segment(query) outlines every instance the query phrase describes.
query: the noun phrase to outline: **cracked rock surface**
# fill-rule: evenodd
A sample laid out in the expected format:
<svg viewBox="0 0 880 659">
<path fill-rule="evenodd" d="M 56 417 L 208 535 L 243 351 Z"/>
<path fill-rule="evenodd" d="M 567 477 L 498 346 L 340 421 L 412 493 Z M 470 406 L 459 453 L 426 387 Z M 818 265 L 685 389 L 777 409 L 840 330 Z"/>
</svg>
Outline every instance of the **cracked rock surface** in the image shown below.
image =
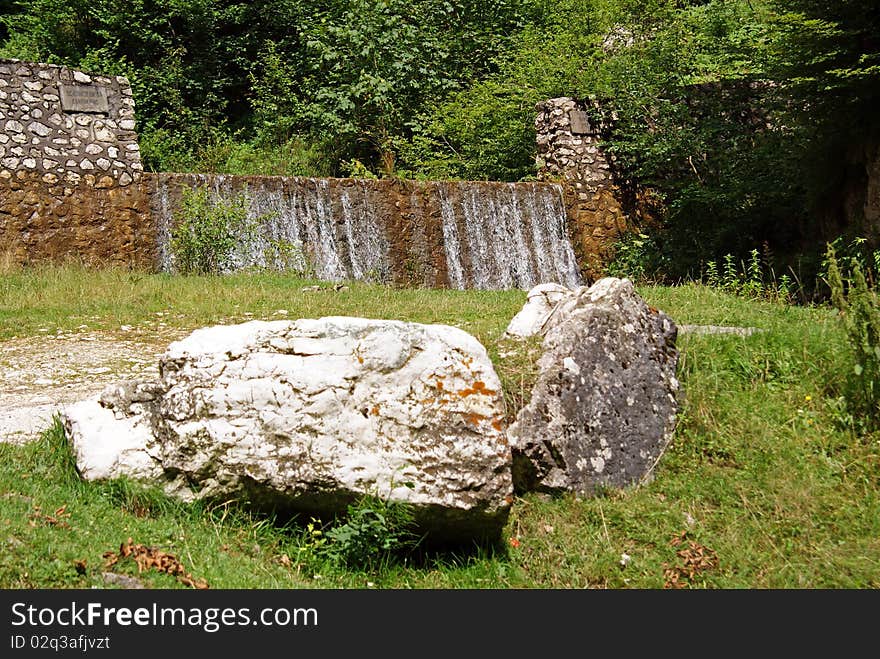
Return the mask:
<svg viewBox="0 0 880 659">
<path fill-rule="evenodd" d="M 677 412 L 676 393 L 680 387 L 675 375 L 678 353 L 676 348 L 677 326 L 667 315 L 649 307 L 627 279 L 603 278 L 590 287 L 582 287 L 559 300 L 539 327 L 544 337 L 543 353 L 538 362 L 539 375 L 530 400 L 507 431 L 513 453 L 513 475 L 516 491 L 569 491 L 584 495 L 594 494 L 598 487 L 625 487 L 646 481 L 671 439 Z"/>
<path fill-rule="evenodd" d="M 290 321 L 253 321 L 238 325 L 203 328 L 170 345 L 160 359 L 158 381 L 125 382 L 106 388 L 100 396 L 66 407 L 62 416 L 82 476 L 90 480 L 125 476 L 162 483 L 166 490 L 185 499 L 233 497 L 249 499 L 253 505 L 320 513 L 341 511 L 354 497 L 366 493 L 412 504 L 418 524 L 438 540 L 497 536 L 506 521 L 512 499 L 511 458 L 504 427 L 504 405 L 500 382 L 483 346 L 467 332 L 448 326 L 341 317 Z"/>
</svg>

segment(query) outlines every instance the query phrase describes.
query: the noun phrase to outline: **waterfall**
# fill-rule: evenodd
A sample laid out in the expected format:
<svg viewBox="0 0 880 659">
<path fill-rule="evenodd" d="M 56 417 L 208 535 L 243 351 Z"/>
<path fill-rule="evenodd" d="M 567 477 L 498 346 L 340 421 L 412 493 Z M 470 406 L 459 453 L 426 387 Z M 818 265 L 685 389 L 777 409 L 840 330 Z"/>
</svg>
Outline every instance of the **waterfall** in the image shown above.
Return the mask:
<svg viewBox="0 0 880 659">
<path fill-rule="evenodd" d="M 581 285 L 581 278 L 572 246 L 566 232 L 566 218 L 561 186 L 531 183 L 486 183 L 456 182 L 438 184 L 450 286 L 454 288 L 501 289 L 517 288 L 528 289 L 539 283 L 553 282 L 572 287 Z"/>
<path fill-rule="evenodd" d="M 456 220 L 456 213 L 449 195 L 445 187 L 441 186 L 439 190 L 444 246 L 450 288 L 465 289 L 464 275 L 460 257 L 461 251 Z"/>
<path fill-rule="evenodd" d="M 157 266 L 164 271 L 174 270 L 170 241 L 182 187 L 203 186 L 218 198 L 245 197 L 250 222 L 232 257 L 232 269 L 269 268 L 330 281 L 351 280 L 404 283 L 466 289 L 528 289 L 539 283 L 554 282 L 571 287 L 581 285 L 581 276 L 566 228 L 566 218 L 561 186 L 543 183 L 443 182 L 426 183 L 312 178 L 158 174 L 151 204 L 157 217 Z"/>
<path fill-rule="evenodd" d="M 390 274 L 390 265 L 388 261 L 389 244 L 381 228 L 382 223 L 376 212 L 377 206 L 372 197 L 373 191 L 368 187 L 365 180 L 356 182 L 354 199 L 350 187 L 343 187 L 340 195 L 343 221 L 351 266 L 350 277 L 356 280 L 367 281 L 386 281 Z"/>
</svg>

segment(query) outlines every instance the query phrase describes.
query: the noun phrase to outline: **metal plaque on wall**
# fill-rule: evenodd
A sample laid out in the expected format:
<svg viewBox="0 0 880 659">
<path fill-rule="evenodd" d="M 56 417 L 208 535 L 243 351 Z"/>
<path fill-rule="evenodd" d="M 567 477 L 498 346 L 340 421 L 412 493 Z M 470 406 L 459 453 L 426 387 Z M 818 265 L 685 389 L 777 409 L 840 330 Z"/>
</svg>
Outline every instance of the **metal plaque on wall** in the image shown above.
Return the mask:
<svg viewBox="0 0 880 659">
<path fill-rule="evenodd" d="M 569 116 L 572 134 L 591 134 L 595 133 L 595 129 L 591 125 L 589 118 L 586 112 L 582 110 L 570 110 Z"/>
<path fill-rule="evenodd" d="M 60 98 L 63 112 L 102 113 L 106 115 L 109 111 L 108 97 L 106 88 L 89 85 L 81 85 L 61 84 L 60 89 Z"/>
</svg>

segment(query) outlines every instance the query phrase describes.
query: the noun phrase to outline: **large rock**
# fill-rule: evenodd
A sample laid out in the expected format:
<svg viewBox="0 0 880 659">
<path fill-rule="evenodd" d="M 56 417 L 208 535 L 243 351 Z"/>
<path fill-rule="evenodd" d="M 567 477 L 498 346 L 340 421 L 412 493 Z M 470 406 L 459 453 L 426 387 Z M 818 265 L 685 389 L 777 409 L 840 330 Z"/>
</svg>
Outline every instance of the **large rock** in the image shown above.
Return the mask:
<svg viewBox="0 0 880 659">
<path fill-rule="evenodd" d="M 672 437 L 677 412 L 676 395 L 679 385 L 675 375 L 678 354 L 675 344 L 677 329 L 670 317 L 649 307 L 627 279 L 603 278 L 591 287 L 583 287 L 560 299 L 540 327 L 544 336 L 543 353 L 538 362 L 539 375 L 530 400 L 507 431 L 514 457 L 514 483 L 516 490 L 570 491 L 585 495 L 594 494 L 597 487 L 624 487 L 646 481 Z"/>
<path fill-rule="evenodd" d="M 540 333 L 559 301 L 573 296 L 571 289 L 556 283 L 544 283 L 534 287 L 527 293 L 527 301 L 523 307 L 509 323 L 505 331 L 505 338 L 525 338 Z"/>
<path fill-rule="evenodd" d="M 322 514 L 342 511 L 353 498 L 365 493 L 412 504 L 418 524 L 437 540 L 497 536 L 505 523 L 512 499 L 511 458 L 505 435 L 503 398 L 500 383 L 483 346 L 472 336 L 453 327 L 356 318 L 331 317 L 314 320 L 263 322 L 205 328 L 170 346 L 160 361 L 160 382 L 125 384 L 106 389 L 99 399 L 76 404 L 64 411 L 63 419 L 74 448 L 80 473 L 86 478 L 108 478 L 126 475 L 143 480 L 160 480 L 168 491 L 184 498 L 246 498 L 254 504 Z"/>
</svg>

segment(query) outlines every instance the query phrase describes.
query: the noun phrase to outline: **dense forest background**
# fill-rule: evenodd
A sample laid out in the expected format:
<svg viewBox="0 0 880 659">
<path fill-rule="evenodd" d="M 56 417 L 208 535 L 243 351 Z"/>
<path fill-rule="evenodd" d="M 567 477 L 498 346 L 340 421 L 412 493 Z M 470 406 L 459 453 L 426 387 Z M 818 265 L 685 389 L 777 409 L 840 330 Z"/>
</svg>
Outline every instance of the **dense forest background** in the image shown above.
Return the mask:
<svg viewBox="0 0 880 659">
<path fill-rule="evenodd" d="M 68 65 L 83 70 L 128 76 L 134 88 L 144 164 L 150 170 L 310 175 L 519 180 L 535 177 L 535 102 L 560 95 L 595 99 L 614 122 L 604 146 L 615 157 L 621 182 L 650 190 L 657 207 L 638 244 L 643 267 L 660 278 L 698 277 L 705 261 L 759 249 L 768 263 L 803 275 L 823 251 L 824 242 L 842 235 L 875 238 L 860 206 L 880 141 L 880 8 L 875 0 L 691 0 L 255 0 L 0 0 L 0 56 Z"/>
</svg>

